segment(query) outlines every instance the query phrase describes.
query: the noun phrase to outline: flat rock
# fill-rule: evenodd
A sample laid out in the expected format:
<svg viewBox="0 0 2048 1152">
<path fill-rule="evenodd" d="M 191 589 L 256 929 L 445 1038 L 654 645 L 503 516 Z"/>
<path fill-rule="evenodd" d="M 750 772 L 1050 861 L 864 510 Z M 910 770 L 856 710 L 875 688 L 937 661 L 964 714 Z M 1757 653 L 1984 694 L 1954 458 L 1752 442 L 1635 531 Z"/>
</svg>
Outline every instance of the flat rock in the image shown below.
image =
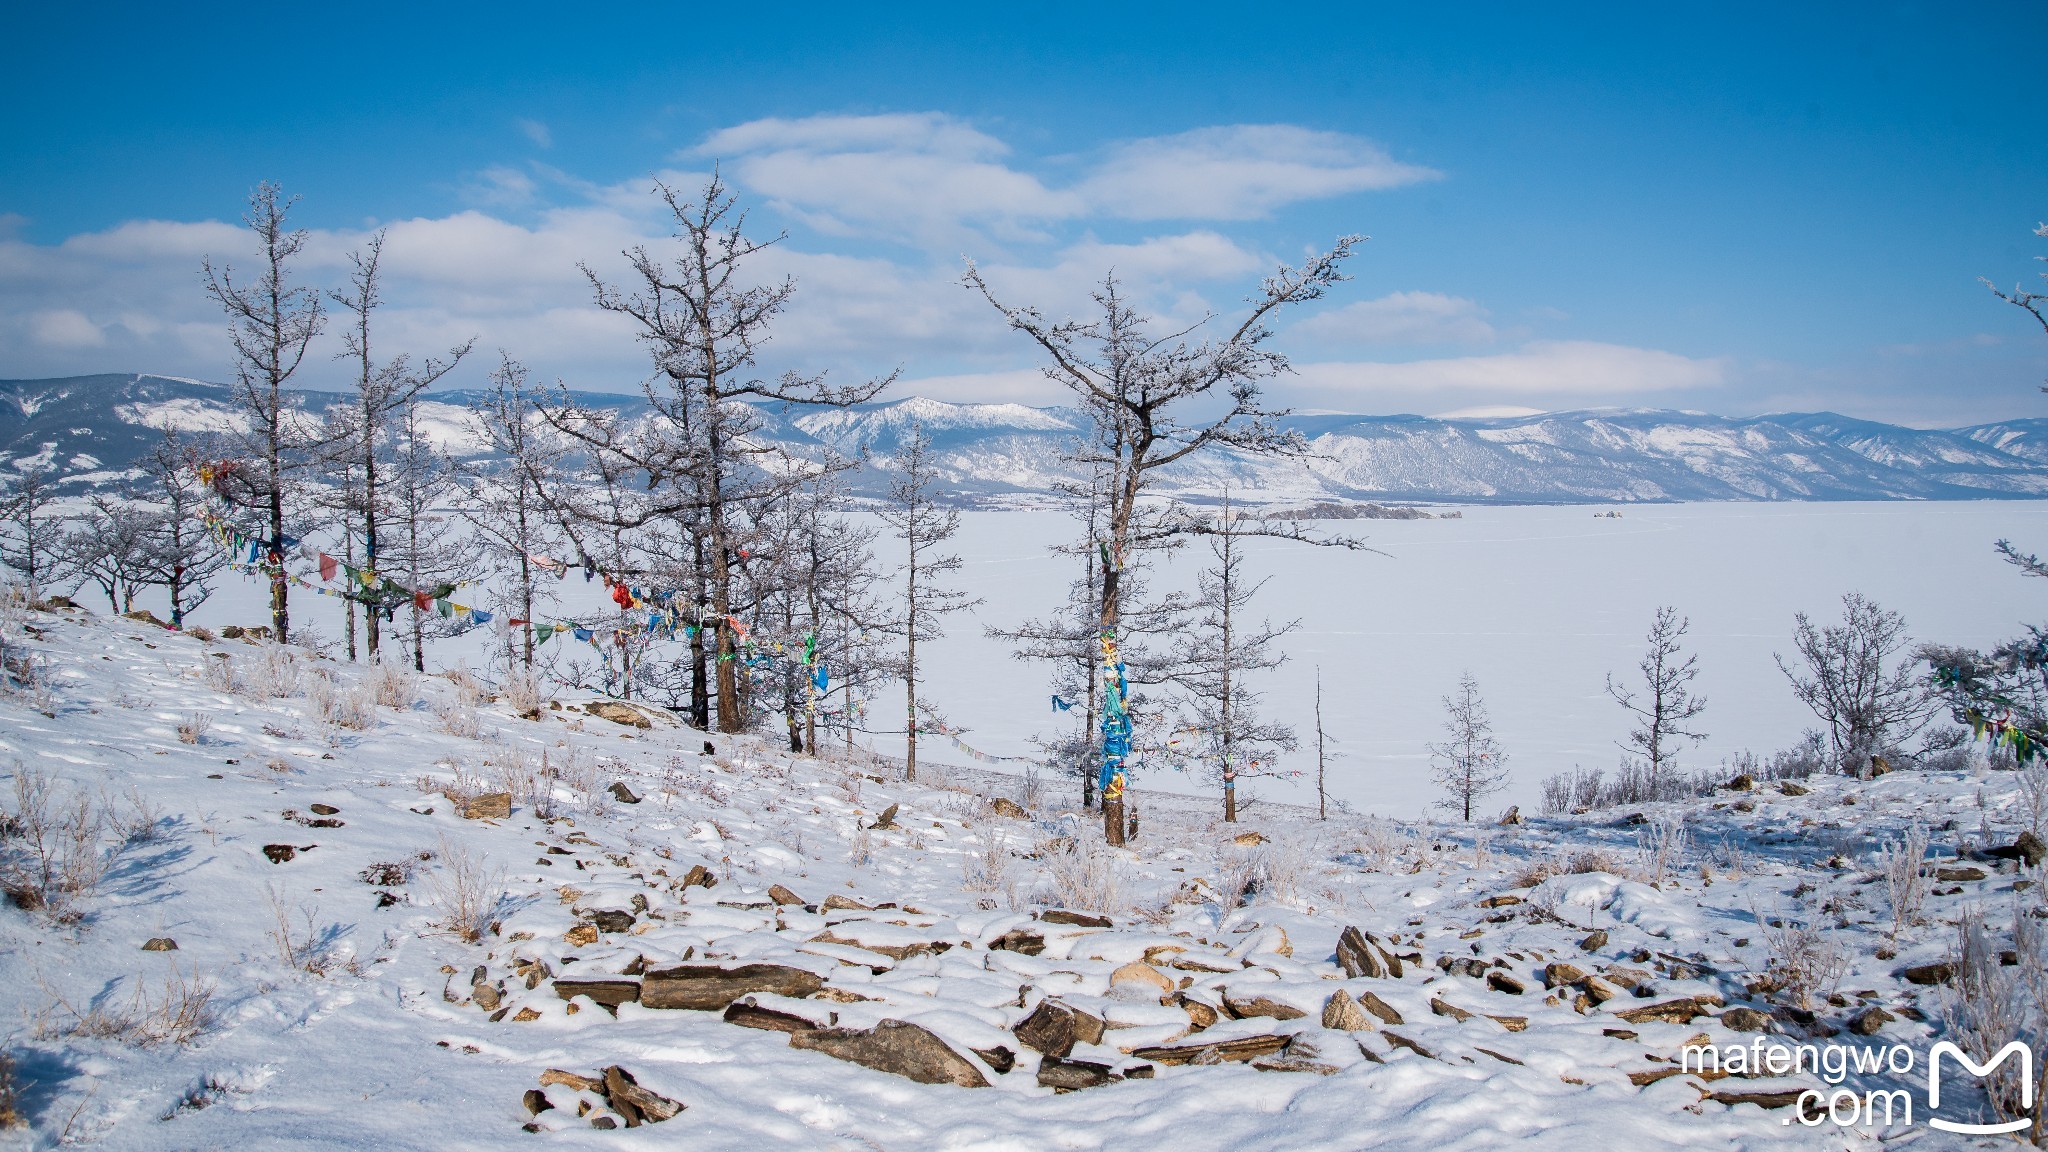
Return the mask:
<svg viewBox="0 0 2048 1152">
<path fill-rule="evenodd" d="M 160 937 L 147 940 L 142 946 L 141 950 L 157 952 L 178 950 L 178 945 L 174 938 L 167 937 Z"/>
<path fill-rule="evenodd" d="M 1384 978 L 1388 973 L 1388 967 L 1377 951 L 1356 927 L 1348 926 L 1340 933 L 1334 956 L 1348 978 Z"/>
<path fill-rule="evenodd" d="M 817 1051 L 832 1057 L 927 1084 L 953 1084 L 963 1087 L 988 1087 L 988 1081 L 974 1062 L 959 1054 L 936 1035 L 917 1025 L 897 1020 L 884 1020 L 870 1030 L 820 1029 L 791 1033 L 790 1046 L 796 1048 Z"/>
<path fill-rule="evenodd" d="M 1036 1080 L 1040 1086 L 1052 1088 L 1059 1092 L 1074 1091 L 1108 1084 L 1117 1078 L 1109 1065 L 1091 1061 L 1066 1059 L 1053 1056 L 1045 1056 L 1041 1060 Z"/>
<path fill-rule="evenodd" d="M 1021 1044 L 1046 1056 L 1064 1057 L 1079 1043 L 1095 1044 L 1101 1041 L 1106 1026 L 1101 1019 L 1055 999 L 1045 999 L 1012 1029 Z"/>
<path fill-rule="evenodd" d="M 512 799 L 510 792 L 483 793 L 470 799 L 461 805 L 461 814 L 464 818 L 477 820 L 498 819 L 509 819 L 511 813 Z"/>
<path fill-rule="evenodd" d="M 1030 956 L 1037 956 L 1043 953 L 1046 943 L 1044 935 L 1022 928 L 1013 928 L 988 943 L 988 948 L 992 950 L 1007 950 Z"/>
<path fill-rule="evenodd" d="M 869 911 L 873 910 L 870 906 L 838 893 L 832 893 L 827 896 L 820 907 L 825 910 L 846 910 Z"/>
<path fill-rule="evenodd" d="M 768 891 L 768 896 L 773 903 L 779 906 L 800 906 L 806 903 L 802 898 L 788 888 L 780 884 L 773 884 Z"/>
<path fill-rule="evenodd" d="M 1707 1008 L 1696 999 L 1688 997 L 1616 1013 L 1618 1018 L 1631 1023 L 1663 1022 L 1680 1024 L 1689 1023 L 1692 1019 L 1707 1013 Z"/>
<path fill-rule="evenodd" d="M 727 1023 L 755 1029 L 792 1033 L 830 1027 L 832 1022 L 829 1018 L 822 1020 L 808 1018 L 789 1011 L 761 1006 L 749 995 L 726 1006 L 722 1019 Z"/>
<path fill-rule="evenodd" d="M 1577 984 L 1588 978 L 1588 973 L 1574 965 L 1559 961 L 1552 961 L 1545 966 L 1543 973 L 1543 984 L 1547 990 Z"/>
<path fill-rule="evenodd" d="M 1029 815 L 1028 811 L 1021 805 L 1016 802 L 1004 797 L 997 797 L 990 801 L 991 810 L 998 816 L 1013 819 L 1026 819 Z"/>
<path fill-rule="evenodd" d="M 1522 995 L 1527 990 L 1524 984 L 1505 970 L 1500 968 L 1492 968 L 1487 972 L 1486 983 L 1497 991 L 1512 995 Z"/>
<path fill-rule="evenodd" d="M 640 1001 L 641 986 L 638 980 L 618 978 L 598 978 L 580 979 L 558 978 L 552 982 L 557 996 L 566 1001 L 578 996 L 587 996 L 596 1003 L 610 1007 Z"/>
<path fill-rule="evenodd" d="M 1909 983 L 1917 985 L 1930 986 L 1949 983 L 1955 975 L 1956 965 L 1950 962 L 1938 962 L 1929 964 L 1907 967 L 1898 974 Z"/>
<path fill-rule="evenodd" d="M 615 800 L 621 803 L 631 805 L 641 803 L 641 798 L 636 794 L 622 781 L 616 781 L 610 785 L 608 790 Z"/>
<path fill-rule="evenodd" d="M 1356 999 L 1359 1006 L 1385 1023 L 1391 1025 L 1400 1025 L 1405 1022 L 1400 1013 L 1374 993 L 1369 991 L 1358 992 Z"/>
<path fill-rule="evenodd" d="M 1048 909 L 1038 917 L 1044 922 L 1048 923 L 1097 928 L 1109 928 L 1114 927 L 1109 917 L 1065 909 Z"/>
<path fill-rule="evenodd" d="M 1281 1051 L 1287 1046 L 1287 1037 L 1274 1035 L 1237 1038 L 1206 1044 L 1198 1042 L 1170 1046 L 1142 1047 L 1134 1050 L 1132 1056 L 1151 1062 L 1176 1066 L 1197 1063 L 1245 1062 Z"/>
<path fill-rule="evenodd" d="M 585 705 L 585 711 L 590 715 L 623 725 L 641 729 L 651 728 L 652 724 L 648 717 L 632 706 L 617 701 L 593 701 Z"/>
<path fill-rule="evenodd" d="M 1242 1019 L 1253 1018 L 1269 1018 L 1277 1020 L 1289 1020 L 1302 1018 L 1308 1015 L 1305 1011 L 1291 1004 L 1254 994 L 1236 995 L 1225 991 L 1224 1004 L 1235 1017 Z"/>
<path fill-rule="evenodd" d="M 819 991 L 825 983 L 816 975 L 804 969 L 769 963 L 757 963 L 728 967 L 706 964 L 676 966 L 645 973 L 641 982 L 641 1005 L 649 1008 L 721 1011 L 744 995 L 766 993 L 801 999 Z"/>
<path fill-rule="evenodd" d="M 1154 990 L 1159 996 L 1173 991 L 1175 986 L 1173 980 L 1151 965 L 1141 960 L 1125 963 L 1114 970 L 1110 979 L 1111 986 L 1138 986 Z"/>
<path fill-rule="evenodd" d="M 1370 1030 L 1375 1027 L 1371 1016 L 1346 992 L 1340 989 L 1328 999 L 1321 1016 L 1322 1026 L 1327 1029 L 1350 1032 Z"/>
<path fill-rule="evenodd" d="M 605 1095 L 612 1108 L 619 1113 L 629 1128 L 670 1119 L 684 1110 L 685 1106 L 679 1102 L 657 1094 L 639 1085 L 631 1074 L 617 1065 L 604 1069 Z"/>
<path fill-rule="evenodd" d="M 1723 1012 L 1719 1018 L 1723 1026 L 1737 1032 L 1768 1032 L 1772 1030 L 1772 1018 L 1766 1013 L 1749 1007 L 1735 1007 Z"/>
</svg>

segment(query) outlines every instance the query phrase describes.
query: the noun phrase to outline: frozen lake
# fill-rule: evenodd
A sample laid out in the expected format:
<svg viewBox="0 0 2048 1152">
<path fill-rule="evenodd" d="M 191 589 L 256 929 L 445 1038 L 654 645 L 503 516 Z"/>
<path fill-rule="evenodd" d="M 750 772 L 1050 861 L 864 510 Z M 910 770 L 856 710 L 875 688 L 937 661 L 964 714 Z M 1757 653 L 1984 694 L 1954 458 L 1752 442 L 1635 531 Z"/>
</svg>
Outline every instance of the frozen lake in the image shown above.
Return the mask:
<svg viewBox="0 0 2048 1152">
<path fill-rule="evenodd" d="M 1631 676 L 1656 606 L 1669 603 L 1691 618 L 1690 649 L 1699 653 L 1707 739 L 1684 762 L 1705 766 L 1745 748 L 1762 754 L 1793 743 L 1814 722 L 1793 697 L 1772 656 L 1789 650 L 1795 611 L 1833 621 L 1843 593 L 1858 590 L 1904 615 L 1915 638 L 1984 645 L 2014 633 L 2020 621 L 2048 617 L 2048 584 L 2033 583 L 1992 553 L 1993 540 L 2006 536 L 2027 551 L 2048 550 L 2048 503 L 1711 504 L 1625 507 L 1621 519 L 1595 518 L 1593 507 L 1480 507 L 1452 520 L 1355 522 L 1347 526 L 1388 556 L 1253 541 L 1248 567 L 1272 578 L 1251 612 L 1302 624 L 1282 642 L 1290 663 L 1258 679 L 1270 718 L 1296 725 L 1305 745 L 1291 765 L 1310 768 L 1312 678 L 1322 668 L 1327 728 L 1342 756 L 1331 765 L 1332 793 L 1362 811 L 1420 816 L 1432 798 L 1425 744 L 1440 737 L 1443 697 L 1467 668 L 1477 676 L 1509 759 L 1513 785 L 1487 807 L 1535 807 L 1541 778 L 1574 766 L 1612 768 L 1628 720 L 1602 689 L 1605 673 Z M 984 753 L 1026 754 L 1032 737 L 1072 721 L 1051 711 L 1046 667 L 1011 659 L 1005 645 L 983 638 L 983 625 L 1006 627 L 1055 607 L 1078 563 L 1049 551 L 1073 532 L 1069 518 L 1051 511 L 980 511 L 963 516 L 961 581 L 986 603 L 948 620 L 949 638 L 926 646 L 929 697 Z M 261 622 L 261 589 L 231 574 L 194 623 Z M 340 602 L 295 591 L 294 615 L 337 637 Z M 1248 787 L 1255 797 L 1313 802 L 1313 784 L 1263 780 Z M 1159 585 L 1187 583 L 1208 552 L 1197 542 L 1175 558 Z M 1135 786 L 1199 792 L 1208 783 L 1163 771 L 1138 773 Z M 430 662 L 481 664 L 479 644 L 457 640 L 429 650 Z M 899 714 L 900 696 L 891 692 L 872 707 L 877 727 Z M 920 748 L 928 759 L 969 763 L 941 739 Z M 900 749 L 900 738 L 876 737 L 881 751 Z M 895 563 L 886 539 L 881 563 Z"/>
</svg>

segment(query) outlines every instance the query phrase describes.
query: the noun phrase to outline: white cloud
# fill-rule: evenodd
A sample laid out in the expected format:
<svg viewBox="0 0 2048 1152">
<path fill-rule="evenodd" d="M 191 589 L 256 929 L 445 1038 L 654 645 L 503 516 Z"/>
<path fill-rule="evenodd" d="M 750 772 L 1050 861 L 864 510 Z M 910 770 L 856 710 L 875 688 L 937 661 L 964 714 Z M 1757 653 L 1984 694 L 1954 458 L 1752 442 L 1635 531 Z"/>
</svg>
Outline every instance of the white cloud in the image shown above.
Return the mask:
<svg viewBox="0 0 2048 1152">
<path fill-rule="evenodd" d="M 1535 341 L 1513 352 L 1492 355 L 1420 360 L 1404 363 L 1321 363 L 1296 366 L 1300 382 L 1312 388 L 1361 396 L 1382 393 L 1413 395 L 1458 392 L 1507 397 L 1531 396 L 1606 397 L 1712 387 L 1724 381 L 1727 366 L 1723 360 L 1691 358 L 1664 351 L 1589 341 Z"/>
<path fill-rule="evenodd" d="M 1467 344 L 1492 342 L 1498 334 L 1488 319 L 1488 311 L 1470 299 L 1431 292 L 1406 291 L 1327 310 L 1290 327 L 1288 334 L 1336 343 L 1365 344 Z"/>
<path fill-rule="evenodd" d="M 1134 140 L 1117 147 L 1080 189 L 1093 208 L 1130 219 L 1187 219 L 1240 220 L 1267 216 L 1273 209 L 1297 202 L 1396 187 L 1441 177 L 1429 168 L 1397 162 L 1375 143 L 1355 136 L 1282 124 L 1207 127 L 1170 136 Z"/>
<path fill-rule="evenodd" d="M 1134 220 L 1239 220 L 1263 216 L 1287 204 L 1409 184 L 1439 176 L 1428 168 L 1396 162 L 1374 143 L 1358 137 L 1285 125 L 1222 126 L 1116 144 L 1094 160 L 1077 181 L 1059 187 L 1011 163 L 1005 143 L 957 119 L 936 113 L 760 119 L 711 134 L 693 154 L 722 161 L 736 181 L 821 229 L 841 234 L 877 235 L 943 249 L 971 242 L 982 232 L 1003 240 L 1043 239 L 1051 224 L 1092 217 Z"/>
<path fill-rule="evenodd" d="M 105 343 L 104 332 L 83 313 L 74 309 L 55 309 L 33 312 L 28 319 L 34 339 L 39 343 L 56 348 L 71 349 L 98 347 Z"/>
<path fill-rule="evenodd" d="M 537 120 L 521 118 L 516 123 L 522 134 L 537 146 L 543 149 L 551 148 L 553 143 L 550 129 L 546 124 Z"/>
</svg>

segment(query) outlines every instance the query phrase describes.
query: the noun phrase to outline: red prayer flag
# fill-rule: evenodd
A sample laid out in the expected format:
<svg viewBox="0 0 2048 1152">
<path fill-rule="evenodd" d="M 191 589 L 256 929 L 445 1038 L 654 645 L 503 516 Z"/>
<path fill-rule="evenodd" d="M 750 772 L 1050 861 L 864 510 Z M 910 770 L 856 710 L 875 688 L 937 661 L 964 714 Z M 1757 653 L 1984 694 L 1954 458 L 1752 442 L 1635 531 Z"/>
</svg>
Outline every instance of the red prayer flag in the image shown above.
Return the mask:
<svg viewBox="0 0 2048 1152">
<path fill-rule="evenodd" d="M 338 571 L 338 563 L 336 559 L 322 552 L 319 556 L 319 572 L 323 582 L 331 581 Z"/>
</svg>

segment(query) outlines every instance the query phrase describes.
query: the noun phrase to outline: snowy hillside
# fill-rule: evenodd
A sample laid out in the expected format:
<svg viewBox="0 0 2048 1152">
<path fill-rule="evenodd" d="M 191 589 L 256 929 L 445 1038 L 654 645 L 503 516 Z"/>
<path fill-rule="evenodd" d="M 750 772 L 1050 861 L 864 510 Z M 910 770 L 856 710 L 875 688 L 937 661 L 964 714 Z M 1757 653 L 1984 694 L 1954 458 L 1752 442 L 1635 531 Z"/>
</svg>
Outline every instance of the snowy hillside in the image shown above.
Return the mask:
<svg viewBox="0 0 2048 1152">
<path fill-rule="evenodd" d="M 1330 499 L 1513 503 L 1769 500 L 1969 499 L 2048 496 L 2048 421 L 2022 420 L 1955 430 L 1910 429 L 1821 413 L 1731 419 L 1696 413 L 1643 410 L 1599 410 L 1487 419 L 1303 415 L 1285 421 L 1307 439 L 1312 451 L 1304 460 L 1259 459 L 1223 450 L 1190 459 L 1163 478 L 1162 490 L 1197 497 L 1213 496 L 1226 486 L 1264 500 Z M 886 466 L 913 419 L 931 433 L 947 487 L 968 497 L 1044 494 L 1079 471 L 1067 458 L 1083 423 L 1074 410 L 1005 404 L 951 404 L 915 397 L 843 410 L 762 411 L 762 437 L 801 454 L 866 452 Z M 238 419 L 220 385 L 150 376 L 93 376 L 60 380 L 0 381 L 0 463 L 37 461 L 85 484 L 111 479 L 149 447 L 164 421 L 186 429 L 228 428 Z M 426 415 L 436 440 L 460 456 L 479 450 L 464 426 L 465 391 L 436 393 Z M 640 416 L 646 402 L 619 394 L 577 393 L 579 401 Z M 886 481 L 873 469 L 855 475 L 856 491 L 879 495 Z M 335 401 L 334 394 L 306 392 L 295 397 L 310 412 Z"/>
<path fill-rule="evenodd" d="M 665 714 L 565 696 L 530 711 L 459 674 L 416 680 L 244 640 L 208 640 L 74 609 L 10 610 L 0 745 L 9 774 L 0 947 L 14 1101 L 37 1146 L 475 1148 L 534 1145 L 827 1149 L 1015 1148 L 1168 1149 L 1782 1147 L 1798 1091 L 1836 1088 L 1826 1073 L 1701 1072 L 1680 1062 L 1686 1045 L 1901 1046 L 1922 1054 L 1938 1034 L 1954 919 L 1980 907 L 1996 927 L 2041 906 L 2041 890 L 2009 860 L 1952 858 L 2012 842 L 2027 818 L 2009 774 L 1897 773 L 1875 780 L 1739 781 L 1713 798 L 1509 824 L 1435 827 L 1263 807 L 1249 825 L 1218 825 L 1210 804 L 1133 792 L 1140 828 L 1131 850 L 1111 852 L 1071 797 L 995 775 L 901 783 L 891 764 L 792 758 L 769 743 L 686 730 Z M 1914 1126 L 1803 1129 L 1803 1147 L 1861 1147 L 1874 1134 L 1963 1146 L 1926 1125 L 1923 1077 L 1855 1072 L 1848 1090 L 1911 1090 Z M 1916 820 L 1933 830 L 1929 876 L 1885 870 L 1878 850 Z M 1977 1119 L 1983 1096 L 1952 1082 L 1940 1116 Z"/>
</svg>

